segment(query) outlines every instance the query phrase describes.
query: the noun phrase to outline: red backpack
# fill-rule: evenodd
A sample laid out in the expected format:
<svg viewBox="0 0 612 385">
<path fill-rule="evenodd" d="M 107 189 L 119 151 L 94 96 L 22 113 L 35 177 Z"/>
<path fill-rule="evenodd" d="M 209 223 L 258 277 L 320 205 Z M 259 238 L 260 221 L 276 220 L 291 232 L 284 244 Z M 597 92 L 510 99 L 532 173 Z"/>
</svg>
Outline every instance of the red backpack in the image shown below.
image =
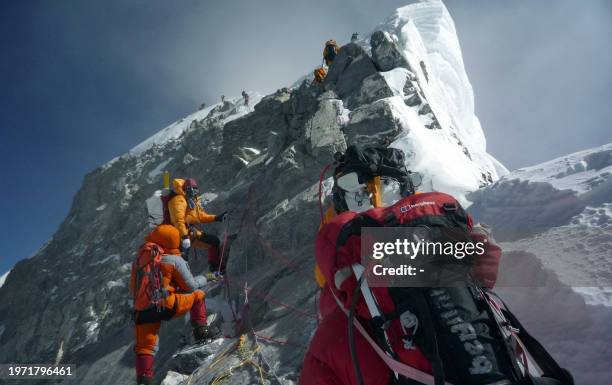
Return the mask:
<svg viewBox="0 0 612 385">
<path fill-rule="evenodd" d="M 411 195 L 386 208 L 374 208 L 354 216 L 345 222 L 322 229 L 322 234 L 330 243 L 317 240 L 317 262 L 330 284 L 330 288 L 339 306 L 349 317 L 349 336 L 360 333 L 395 374 L 396 384 L 421 383 L 430 384 L 479 385 L 504 383 L 521 384 L 572 384 L 571 375 L 561 368 L 539 343 L 528 334 L 499 298 L 467 278 L 463 287 L 370 287 L 365 279 L 366 269 L 362 264 L 361 249 L 362 227 L 424 227 L 437 230 L 436 234 L 462 234 L 469 239 L 473 221 L 457 200 L 448 194 L 432 192 Z M 361 377 L 359 363 L 353 360 L 357 378 Z M 357 357 L 353 340 L 349 342 L 352 357 Z"/>
<path fill-rule="evenodd" d="M 178 195 L 177 193 L 170 189 L 166 189 L 162 190 L 161 198 L 163 211 L 163 220 L 161 224 L 172 224 L 171 221 L 169 208 L 168 206 L 171 199 Z"/>
<path fill-rule="evenodd" d="M 151 242 L 147 242 L 139 250 L 136 261 L 132 265 L 132 275 L 131 290 L 134 300 L 134 309 L 138 311 L 142 311 L 154 306 L 158 309 L 161 309 L 164 300 L 167 296 L 167 292 L 162 285 L 161 261 L 163 250 L 159 245 Z"/>
</svg>

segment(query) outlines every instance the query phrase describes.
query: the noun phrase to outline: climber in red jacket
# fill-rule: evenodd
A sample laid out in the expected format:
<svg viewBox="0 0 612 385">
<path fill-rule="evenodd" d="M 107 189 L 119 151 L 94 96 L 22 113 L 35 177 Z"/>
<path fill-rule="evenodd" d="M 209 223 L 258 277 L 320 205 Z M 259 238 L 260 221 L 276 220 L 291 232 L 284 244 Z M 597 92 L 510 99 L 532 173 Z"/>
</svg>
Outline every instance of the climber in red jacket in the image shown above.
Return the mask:
<svg viewBox="0 0 612 385">
<path fill-rule="evenodd" d="M 334 185 L 332 189 L 333 208 L 325 215 L 320 201 L 321 225 L 316 238 L 315 251 L 316 260 L 315 277 L 321 288 L 319 307 L 321 320 L 305 356 L 299 385 L 445 385 L 505 383 L 539 385 L 574 385 L 571 377 L 524 328 L 492 289 L 497 280 L 501 250 L 485 225 L 477 224 L 454 197 L 440 192 L 416 192 L 421 179 L 407 169 L 403 151 L 394 148 L 350 146 L 345 153 L 335 153 Z M 398 279 L 398 272 L 415 263 L 423 274 L 408 274 Z M 419 252 L 393 251 L 393 246 L 406 243 Z M 394 272 L 381 279 L 379 272 L 385 267 Z M 393 240 L 378 238 L 389 227 L 397 228 L 386 233 Z M 433 253 L 419 248 L 434 243 Z M 377 228 L 382 232 L 374 233 L 364 228 Z M 386 250 L 377 254 L 376 245 Z M 397 231 L 402 231 L 402 238 L 397 238 Z"/>
<path fill-rule="evenodd" d="M 305 357 L 300 379 L 300 385 L 360 385 L 353 366 L 349 344 L 347 315 L 335 300 L 329 301 L 321 301 L 321 313 L 325 315 L 315 334 Z M 346 211 L 331 219 L 322 228 L 318 234 L 315 249 L 317 265 L 328 284 L 322 289 L 330 292 L 322 293 L 322 297 L 329 298 L 338 297 L 345 305 L 351 302 L 350 293 L 343 289 L 340 274 L 342 265 L 347 262 L 341 259 L 347 258 L 339 253 L 337 241 L 346 224 L 360 214 L 356 212 Z M 371 345 L 360 333 L 354 332 L 355 350 L 365 385 L 390 385 L 394 373 L 376 352 Z M 474 264 L 472 273 L 485 287 L 492 287 L 496 280 L 501 250 L 490 237 L 487 229 L 480 226 L 472 226 L 469 218 L 472 239 L 476 242 L 484 242 L 486 246 L 485 252 Z M 402 362 L 407 365 L 425 373 L 432 374 L 432 367 L 429 361 L 417 347 L 403 355 Z M 366 307 L 357 306 L 357 318 L 366 319 L 371 317 Z M 412 197 L 421 197 L 426 200 L 431 199 L 430 194 L 419 194 Z M 385 210 L 383 208 L 373 210 Z"/>
</svg>

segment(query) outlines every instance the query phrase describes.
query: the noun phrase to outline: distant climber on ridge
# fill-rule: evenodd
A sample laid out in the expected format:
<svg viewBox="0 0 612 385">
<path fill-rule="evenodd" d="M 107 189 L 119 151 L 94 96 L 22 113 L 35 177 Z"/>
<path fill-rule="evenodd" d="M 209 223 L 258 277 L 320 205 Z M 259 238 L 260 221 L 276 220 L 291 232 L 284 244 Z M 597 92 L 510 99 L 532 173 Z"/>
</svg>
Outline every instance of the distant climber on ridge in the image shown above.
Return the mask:
<svg viewBox="0 0 612 385">
<path fill-rule="evenodd" d="M 325 65 L 321 64 L 321 67 L 316 68 L 313 72 L 314 83 L 322 83 L 328 73 L 324 65 L 328 66 L 328 67 L 332 64 L 336 56 L 340 49 L 335 40 L 331 39 L 326 42 L 323 51 L 323 62 Z"/>
<path fill-rule="evenodd" d="M 329 39 L 331 40 L 326 41 L 325 46 L 323 52 L 323 56 L 326 66 L 330 66 L 333 62 L 340 49 L 340 48 L 334 39 Z"/>
<path fill-rule="evenodd" d="M 249 102 L 250 98 L 248 94 L 243 90 L 242 92 L 242 96 L 244 101 L 244 105 L 248 107 L 249 106 Z"/>
<path fill-rule="evenodd" d="M 169 199 L 168 206 L 169 217 L 170 223 L 178 229 L 181 239 L 181 249 L 185 252 L 191 248 L 193 242 L 195 247 L 203 247 L 208 249 L 208 261 L 210 272 L 214 273 L 219 272 L 224 275 L 227 258 L 223 258 L 220 252 L 221 242 L 218 237 L 212 234 L 205 233 L 195 227 L 194 225 L 215 222 L 222 222 L 226 220 L 227 216 L 227 212 L 217 215 L 208 214 L 204 209 L 200 200 L 197 182 L 193 178 L 185 179 L 173 179 L 173 196 Z"/>
<path fill-rule="evenodd" d="M 207 326 L 204 288 L 207 282 L 204 276 L 193 276 L 186 261 L 180 255 L 180 238 L 178 230 L 171 225 L 163 224 L 153 230 L 145 239 L 145 243 L 140 249 L 137 260 L 132 266 L 130 285 L 130 291 L 134 299 L 135 342 L 137 385 L 153 385 L 154 369 L 154 357 L 158 348 L 158 334 L 162 321 L 180 317 L 189 312 L 195 341 L 199 343 L 206 341 L 216 333 Z"/>
</svg>

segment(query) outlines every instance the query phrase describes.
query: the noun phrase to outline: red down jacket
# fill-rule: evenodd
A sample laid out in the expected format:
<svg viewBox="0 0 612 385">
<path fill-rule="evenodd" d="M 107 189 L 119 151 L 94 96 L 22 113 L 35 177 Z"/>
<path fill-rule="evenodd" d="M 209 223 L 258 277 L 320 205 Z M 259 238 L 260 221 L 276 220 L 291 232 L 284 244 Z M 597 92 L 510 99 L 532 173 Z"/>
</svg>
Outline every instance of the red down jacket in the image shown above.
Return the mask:
<svg viewBox="0 0 612 385">
<path fill-rule="evenodd" d="M 337 252 L 336 241 L 344 225 L 359 214 L 354 212 L 345 212 L 330 220 L 318 233 L 315 249 L 317 263 L 328 284 L 321 290 L 320 310 L 323 317 L 306 353 L 300 377 L 299 385 L 358 385 L 350 354 L 348 336 L 348 320 L 344 311 L 338 307 L 332 291 L 348 310 L 351 300 L 352 288 L 356 287 L 356 280 L 353 275 L 341 282 L 336 282 L 338 271 L 356 261 L 346 260 L 354 257 L 354 253 Z M 365 385 L 390 385 L 393 373 L 387 365 L 377 354 L 373 348 L 359 332 L 354 331 L 355 348 Z M 473 269 L 473 276 L 491 289 L 496 281 L 501 250 L 489 236 L 489 230 L 478 225 L 473 227 L 470 217 L 468 223 L 474 242 L 482 242 L 486 239 L 485 253 L 477 260 Z M 402 362 L 423 372 L 432 373 L 431 365 L 418 348 L 414 350 L 404 350 L 400 358 Z M 356 317 L 368 318 L 370 313 L 361 298 L 357 304 Z M 407 197 L 414 205 L 415 200 L 432 199 L 433 194 L 448 196 L 440 193 L 426 193 Z M 382 311 L 387 312 L 394 304 L 378 303 Z M 385 208 L 379 208 L 368 211 L 374 215 L 383 215 Z M 373 292 L 387 289 L 372 287 Z M 336 288 L 336 284 L 340 284 L 340 288 Z"/>
</svg>

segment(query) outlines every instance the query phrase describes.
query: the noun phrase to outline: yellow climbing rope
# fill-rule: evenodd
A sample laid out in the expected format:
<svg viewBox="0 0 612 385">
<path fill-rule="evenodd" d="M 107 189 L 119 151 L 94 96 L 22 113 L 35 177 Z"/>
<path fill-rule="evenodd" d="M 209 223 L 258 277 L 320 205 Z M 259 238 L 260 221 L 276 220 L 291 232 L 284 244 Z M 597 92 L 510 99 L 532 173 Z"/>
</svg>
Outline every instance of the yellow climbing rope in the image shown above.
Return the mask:
<svg viewBox="0 0 612 385">
<path fill-rule="evenodd" d="M 236 345 L 235 344 L 237 354 L 240 360 L 240 362 L 219 375 L 214 379 L 211 385 L 215 385 L 220 384 L 220 381 L 229 377 L 232 375 L 234 370 L 249 364 L 255 367 L 258 371 L 260 378 L 261 384 L 265 385 L 264 374 L 267 374 L 260 365 L 253 361 L 253 358 L 260 349 L 258 345 L 254 349 L 250 349 L 247 345 L 247 338 L 246 334 L 242 334 L 239 339 Z M 221 361 L 211 363 L 211 366 L 215 365 Z"/>
<path fill-rule="evenodd" d="M 239 363 L 231 367 L 214 378 L 211 385 L 216 385 L 220 384 L 222 380 L 232 376 L 234 370 L 249 364 L 256 368 L 259 374 L 261 384 L 265 385 L 264 375 L 268 373 L 257 363 L 253 359 L 258 351 L 260 350 L 260 346 L 257 344 L 255 348 L 249 348 L 247 343 L 248 341 L 246 334 L 242 334 L 236 344 L 231 345 L 212 362 L 208 367 L 210 369 L 218 365 L 229 357 L 229 354 L 234 348 L 240 361 Z"/>
<path fill-rule="evenodd" d="M 205 372 L 213 368 L 222 362 L 229 357 L 229 353 L 233 352 L 233 349 L 237 347 L 240 342 L 240 340 L 233 344 L 229 344 L 227 348 L 219 354 L 217 356 L 211 363 L 208 367 L 201 366 L 194 372 L 189 376 L 186 385 L 192 385 L 195 381 L 199 380 L 201 376 L 200 373 Z"/>
</svg>

